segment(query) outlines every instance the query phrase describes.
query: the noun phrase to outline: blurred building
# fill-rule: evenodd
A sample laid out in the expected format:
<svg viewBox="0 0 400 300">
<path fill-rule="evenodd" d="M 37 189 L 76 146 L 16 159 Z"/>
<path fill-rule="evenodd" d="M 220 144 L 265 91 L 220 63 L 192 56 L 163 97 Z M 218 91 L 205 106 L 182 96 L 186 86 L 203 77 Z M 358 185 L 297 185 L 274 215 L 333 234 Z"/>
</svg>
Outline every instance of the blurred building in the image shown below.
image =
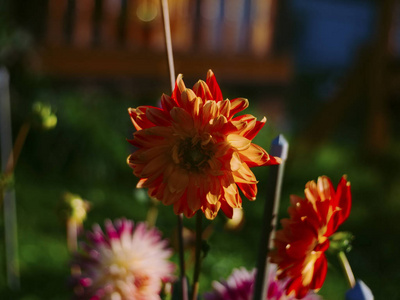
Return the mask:
<svg viewBox="0 0 400 300">
<path fill-rule="evenodd" d="M 37 18 L 28 15 L 24 0 L 17 9 L 22 23 L 32 23 L 37 42 L 37 55 L 33 62 L 34 69 L 47 74 L 59 76 L 92 76 L 96 77 L 141 76 L 158 77 L 168 75 L 167 69 L 160 0 L 54 0 L 42 1 L 36 0 L 31 2 L 46 4 L 33 7 Z M 270 82 L 288 82 L 291 70 L 291 63 L 287 53 L 276 53 L 276 33 L 278 20 L 279 0 L 170 0 L 169 4 L 173 46 L 177 72 L 196 77 L 202 76 L 210 67 L 223 78 L 234 80 Z"/>
</svg>

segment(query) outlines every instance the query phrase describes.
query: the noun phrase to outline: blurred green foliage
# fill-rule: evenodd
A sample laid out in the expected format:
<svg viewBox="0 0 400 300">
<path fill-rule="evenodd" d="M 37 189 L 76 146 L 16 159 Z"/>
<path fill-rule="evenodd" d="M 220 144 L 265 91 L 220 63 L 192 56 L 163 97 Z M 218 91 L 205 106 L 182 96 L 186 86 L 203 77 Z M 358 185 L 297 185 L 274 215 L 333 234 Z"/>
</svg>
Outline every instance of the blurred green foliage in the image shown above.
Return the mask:
<svg viewBox="0 0 400 300">
<path fill-rule="evenodd" d="M 56 114 L 52 110 L 51 106 L 44 104 L 46 103 L 39 102 L 35 102 L 32 107 L 32 112 L 33 110 L 32 117 L 33 125 L 44 130 L 48 130 L 52 129 L 56 126 L 57 122 L 57 118 Z"/>
</svg>

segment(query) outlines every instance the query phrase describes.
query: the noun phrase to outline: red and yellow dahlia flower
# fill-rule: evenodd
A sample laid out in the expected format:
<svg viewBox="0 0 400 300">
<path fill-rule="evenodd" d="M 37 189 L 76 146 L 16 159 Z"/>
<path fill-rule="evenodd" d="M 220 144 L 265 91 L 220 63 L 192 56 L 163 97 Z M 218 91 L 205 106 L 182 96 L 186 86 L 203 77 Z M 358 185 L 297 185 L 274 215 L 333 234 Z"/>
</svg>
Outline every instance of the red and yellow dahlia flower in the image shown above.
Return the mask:
<svg viewBox="0 0 400 300">
<path fill-rule="evenodd" d="M 265 116 L 260 122 L 254 116 L 247 114 L 235 117 L 233 116 L 248 107 L 248 100 L 241 98 L 223 100 L 222 93 L 213 73 L 209 69 L 206 82 L 199 80 L 192 89 L 187 89 L 180 74 L 178 77 L 171 97 L 164 94 L 161 98 L 161 108 L 149 106 L 140 106 L 128 110 L 136 130 L 133 140 L 128 141 L 138 149 L 129 156 L 127 160 L 135 175 L 141 178 L 137 186 L 148 188 L 148 194 L 166 205 L 173 205 L 175 214 L 183 213 L 188 217 L 192 217 L 200 208 L 208 219 L 214 219 L 220 208 L 228 217 L 232 217 L 233 208 L 241 207 L 242 201 L 238 191 L 238 186 L 248 200 L 255 200 L 257 192 L 257 180 L 249 167 L 279 164 L 280 159 L 269 155 L 264 149 L 252 143 L 253 139 L 266 122 Z"/>
<path fill-rule="evenodd" d="M 291 205 L 288 210 L 291 219 L 283 219 L 281 222 L 283 228 L 276 233 L 275 244 L 275 248 L 271 255 L 271 262 L 278 264 L 278 270 L 279 278 L 291 278 L 287 286 L 287 294 L 293 293 L 297 298 L 301 298 L 305 296 L 310 289 L 317 290 L 321 288 L 325 279 L 327 271 L 327 260 L 324 252 L 329 248 L 330 243 L 329 238 L 346 219 L 349 215 L 351 207 L 351 199 L 350 184 L 344 175 L 341 179 L 336 190 L 327 176 L 318 177 L 317 183 L 311 181 L 306 184 L 304 199 L 294 195 L 291 196 Z"/>
</svg>

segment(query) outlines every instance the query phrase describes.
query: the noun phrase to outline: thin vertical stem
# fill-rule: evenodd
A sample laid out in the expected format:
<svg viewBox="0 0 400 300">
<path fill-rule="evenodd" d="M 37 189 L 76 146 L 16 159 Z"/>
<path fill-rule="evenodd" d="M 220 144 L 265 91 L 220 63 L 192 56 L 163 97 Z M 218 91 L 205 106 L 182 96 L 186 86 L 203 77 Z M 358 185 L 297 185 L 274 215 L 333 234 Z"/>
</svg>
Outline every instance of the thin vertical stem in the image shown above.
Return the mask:
<svg viewBox="0 0 400 300">
<path fill-rule="evenodd" d="M 355 278 L 348 260 L 344 252 L 342 251 L 341 250 L 338 254 L 338 257 L 344 272 L 346 276 L 346 278 L 350 287 L 353 288 L 356 284 Z"/>
<path fill-rule="evenodd" d="M 26 121 L 21 127 L 20 129 L 17 137 L 13 149 L 10 153 L 5 167 L 4 176 L 5 180 L 6 180 L 12 175 L 14 171 L 20 154 L 31 126 L 29 121 Z M 1 197 L 0 200 L 0 205 L 4 204 L 3 203 L 3 197 Z"/>
<path fill-rule="evenodd" d="M 168 6 L 168 0 L 161 0 L 162 12 L 164 29 L 166 46 L 167 52 L 169 71 L 170 75 L 171 87 L 172 91 L 174 89 L 175 81 L 175 72 L 173 55 L 172 44 L 170 25 L 169 13 Z"/>
<path fill-rule="evenodd" d="M 77 222 L 71 218 L 67 221 L 67 246 L 70 253 L 71 254 L 75 253 L 78 249 L 78 228 L 79 226 Z M 76 275 L 80 274 L 80 266 L 76 264 L 72 264 L 71 267 L 71 273 L 72 275 Z"/>
<path fill-rule="evenodd" d="M 183 214 L 179 214 L 177 217 L 178 223 L 178 245 L 180 272 L 180 277 L 182 296 L 182 300 L 188 300 L 188 285 L 186 276 L 185 271 L 184 249 L 183 234 Z"/>
<path fill-rule="evenodd" d="M 26 122 L 22 124 L 17 136 L 13 149 L 13 150 L 8 159 L 5 175 L 7 176 L 11 175 L 14 171 L 22 149 L 31 126 L 29 121 L 26 121 Z"/>
<path fill-rule="evenodd" d="M 191 298 L 192 300 L 196 300 L 197 298 L 198 293 L 199 289 L 199 279 L 201 267 L 201 263 L 202 259 L 201 260 L 202 236 L 202 211 L 198 209 L 196 216 L 196 236 L 195 263 L 193 279 L 192 297 Z"/>
<path fill-rule="evenodd" d="M 78 244 L 77 241 L 78 233 L 77 235 L 78 226 L 77 222 L 71 218 L 67 221 L 67 244 L 69 252 L 72 253 L 76 252 L 78 247 L 77 248 Z"/>
<path fill-rule="evenodd" d="M 157 219 L 158 215 L 158 202 L 152 198 L 150 200 L 150 205 L 147 212 L 146 221 L 149 227 L 154 227 L 156 224 Z"/>
</svg>

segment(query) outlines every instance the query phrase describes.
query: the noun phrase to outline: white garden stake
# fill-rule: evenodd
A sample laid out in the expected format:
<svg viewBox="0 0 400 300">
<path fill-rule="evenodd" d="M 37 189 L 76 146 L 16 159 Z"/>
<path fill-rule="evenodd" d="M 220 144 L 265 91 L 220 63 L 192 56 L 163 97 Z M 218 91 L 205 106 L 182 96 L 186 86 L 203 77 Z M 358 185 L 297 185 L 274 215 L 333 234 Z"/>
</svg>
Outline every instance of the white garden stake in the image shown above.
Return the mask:
<svg viewBox="0 0 400 300">
<path fill-rule="evenodd" d="M 8 287 L 13 290 L 17 290 L 20 288 L 19 269 L 18 251 L 17 230 L 16 213 L 15 192 L 13 188 L 8 188 L 6 185 L 1 192 L 0 199 L 3 198 L 4 223 L 5 237 L 5 251 L 7 278 Z M 0 140 L 2 173 L 6 176 L 12 175 L 7 172 L 13 166 L 13 153 L 11 123 L 10 101 L 9 92 L 9 76 L 8 71 L 4 68 L 0 68 Z"/>
</svg>

